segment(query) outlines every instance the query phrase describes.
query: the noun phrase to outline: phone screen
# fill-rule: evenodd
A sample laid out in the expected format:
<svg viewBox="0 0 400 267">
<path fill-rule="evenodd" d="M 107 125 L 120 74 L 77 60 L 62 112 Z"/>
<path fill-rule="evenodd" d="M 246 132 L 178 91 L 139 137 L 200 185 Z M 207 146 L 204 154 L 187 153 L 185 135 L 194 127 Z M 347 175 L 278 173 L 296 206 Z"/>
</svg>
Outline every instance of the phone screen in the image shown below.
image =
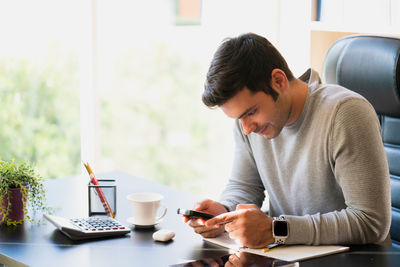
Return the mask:
<svg viewBox="0 0 400 267">
<path fill-rule="evenodd" d="M 177 211 L 177 214 L 179 214 L 187 216 L 187 217 L 196 219 L 199 218 L 206 220 L 210 219 L 214 217 L 215 216 L 211 214 L 198 211 L 184 209 L 180 209 L 180 207 Z"/>
</svg>

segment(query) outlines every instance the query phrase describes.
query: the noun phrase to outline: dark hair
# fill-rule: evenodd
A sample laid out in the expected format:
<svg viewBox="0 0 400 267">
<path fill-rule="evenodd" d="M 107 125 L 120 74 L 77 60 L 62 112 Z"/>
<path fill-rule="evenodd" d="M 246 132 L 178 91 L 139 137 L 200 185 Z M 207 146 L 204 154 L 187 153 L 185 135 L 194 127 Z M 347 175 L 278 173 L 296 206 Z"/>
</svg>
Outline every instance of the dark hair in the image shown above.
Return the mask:
<svg viewBox="0 0 400 267">
<path fill-rule="evenodd" d="M 223 42 L 215 53 L 208 71 L 204 92 L 202 96 L 203 103 L 209 107 L 221 106 L 237 93 L 245 87 L 254 92 L 263 91 L 267 94 L 271 95 L 275 101 L 278 97 L 278 93 L 270 87 L 271 76 L 272 70 L 277 68 L 282 70 L 290 81 L 294 78 L 285 60 L 278 51 L 266 38 L 252 33 L 247 33 L 234 38 L 228 38 Z"/>
</svg>

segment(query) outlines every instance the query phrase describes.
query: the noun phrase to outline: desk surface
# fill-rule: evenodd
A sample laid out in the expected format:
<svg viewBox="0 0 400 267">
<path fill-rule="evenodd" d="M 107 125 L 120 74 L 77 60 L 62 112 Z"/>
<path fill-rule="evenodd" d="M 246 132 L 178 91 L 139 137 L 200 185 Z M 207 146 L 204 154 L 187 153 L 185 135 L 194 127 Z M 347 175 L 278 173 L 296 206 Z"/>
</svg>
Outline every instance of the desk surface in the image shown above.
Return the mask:
<svg viewBox="0 0 400 267">
<path fill-rule="evenodd" d="M 168 211 L 162 222 L 153 229 L 137 229 L 133 228 L 129 236 L 109 239 L 99 239 L 88 241 L 71 241 L 48 222 L 41 225 L 26 223 L 15 228 L 0 226 L 0 253 L 12 258 L 29 266 L 91 266 L 95 267 L 108 266 L 166 266 L 177 263 L 179 259 L 200 259 L 208 257 L 216 257 L 229 254 L 228 250 L 205 242 L 187 226 L 182 222 L 182 218 L 175 213 L 178 208 L 191 208 L 196 200 L 193 196 L 163 185 L 142 179 L 120 172 L 110 172 L 99 176 L 98 178 L 112 178 L 117 180 L 117 212 L 116 219 L 127 225 L 126 221 L 131 215 L 129 204 L 125 198 L 129 193 L 147 191 L 157 192 L 163 194 L 165 198 L 163 202 L 168 207 Z M 87 185 L 87 177 L 75 176 L 48 181 L 45 184 L 49 206 L 58 208 L 54 214 L 68 218 L 88 216 Z M 370 245 L 372 246 L 353 246 L 349 252 L 337 254 L 301 262 L 300 266 L 380 266 L 400 266 L 400 250 Z M 151 239 L 153 232 L 162 228 L 174 230 L 176 234 L 175 239 L 167 243 L 155 242 Z"/>
</svg>

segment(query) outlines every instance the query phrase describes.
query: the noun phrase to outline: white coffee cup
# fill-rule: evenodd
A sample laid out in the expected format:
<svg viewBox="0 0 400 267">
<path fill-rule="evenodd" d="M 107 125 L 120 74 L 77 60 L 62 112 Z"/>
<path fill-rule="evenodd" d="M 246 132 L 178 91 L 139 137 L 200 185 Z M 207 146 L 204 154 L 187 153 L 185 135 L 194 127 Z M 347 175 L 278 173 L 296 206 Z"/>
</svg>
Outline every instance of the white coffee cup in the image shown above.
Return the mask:
<svg viewBox="0 0 400 267">
<path fill-rule="evenodd" d="M 161 219 L 166 215 L 167 209 L 165 205 L 160 202 L 163 198 L 162 194 L 147 192 L 143 192 L 139 193 L 135 193 L 127 195 L 127 198 L 130 203 L 133 215 L 134 224 L 141 225 L 153 225 L 159 223 Z M 161 215 L 157 217 L 157 213 L 160 205 L 164 208 Z"/>
</svg>

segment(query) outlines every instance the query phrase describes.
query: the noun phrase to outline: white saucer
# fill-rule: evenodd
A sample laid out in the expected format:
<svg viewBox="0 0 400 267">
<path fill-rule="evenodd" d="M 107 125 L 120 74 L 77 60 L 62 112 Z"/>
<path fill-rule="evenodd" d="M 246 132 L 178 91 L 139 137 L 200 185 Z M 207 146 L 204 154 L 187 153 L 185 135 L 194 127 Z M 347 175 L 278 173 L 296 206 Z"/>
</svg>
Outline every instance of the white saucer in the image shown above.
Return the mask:
<svg viewBox="0 0 400 267">
<path fill-rule="evenodd" d="M 160 220 L 156 222 L 153 224 L 145 225 L 136 223 L 134 217 L 129 217 L 127 220 L 127 222 L 137 227 L 144 228 L 151 228 L 160 223 L 163 220 Z"/>
</svg>

